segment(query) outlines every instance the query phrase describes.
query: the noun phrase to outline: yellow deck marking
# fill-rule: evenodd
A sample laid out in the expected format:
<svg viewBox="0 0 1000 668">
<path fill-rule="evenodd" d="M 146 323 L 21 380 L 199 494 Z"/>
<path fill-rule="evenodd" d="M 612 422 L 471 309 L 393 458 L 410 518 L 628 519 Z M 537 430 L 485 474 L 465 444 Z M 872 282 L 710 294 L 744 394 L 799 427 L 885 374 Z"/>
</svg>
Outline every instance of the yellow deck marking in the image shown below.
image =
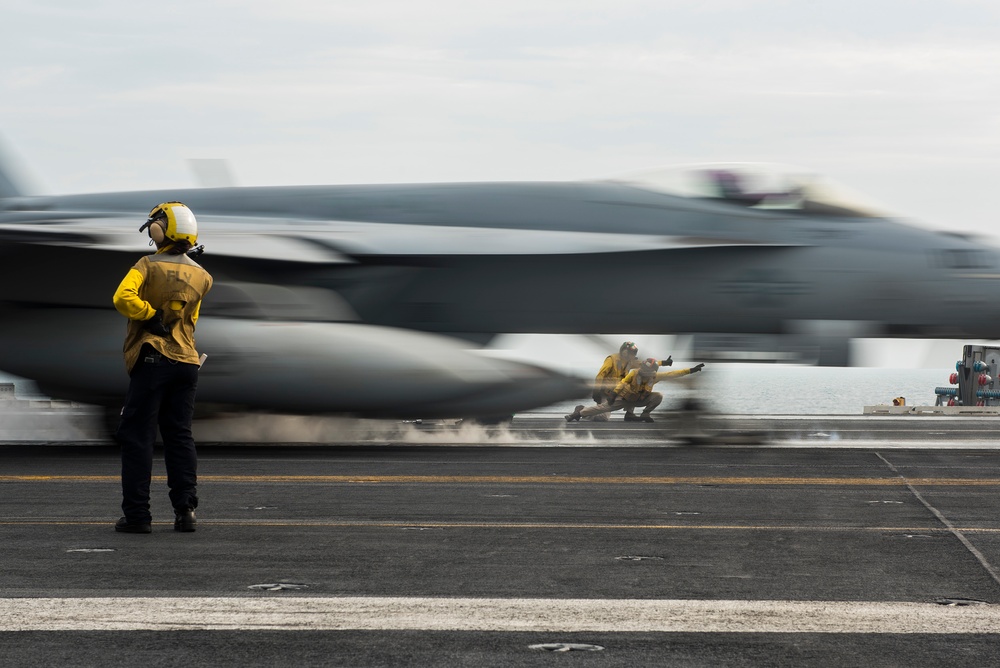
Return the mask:
<svg viewBox="0 0 1000 668">
<path fill-rule="evenodd" d="M 568 484 L 601 485 L 792 485 L 819 486 L 895 486 L 904 487 L 908 484 L 919 486 L 1000 486 L 1000 478 L 942 478 L 790 477 L 652 476 L 577 476 L 561 475 L 539 476 L 458 476 L 436 475 L 199 475 L 199 482 L 236 483 L 306 483 L 359 484 Z M 0 475 L 0 482 L 91 482 L 108 483 L 121 481 L 118 475 Z M 154 481 L 165 482 L 166 476 L 153 476 Z"/>
</svg>

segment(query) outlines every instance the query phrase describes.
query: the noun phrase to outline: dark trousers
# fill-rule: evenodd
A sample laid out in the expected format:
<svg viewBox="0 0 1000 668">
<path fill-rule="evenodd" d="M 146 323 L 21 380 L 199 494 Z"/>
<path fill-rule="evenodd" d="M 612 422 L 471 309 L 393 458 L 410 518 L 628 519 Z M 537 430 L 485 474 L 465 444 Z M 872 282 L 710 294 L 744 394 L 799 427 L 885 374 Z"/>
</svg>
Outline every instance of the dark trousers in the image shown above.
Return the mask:
<svg viewBox="0 0 1000 668">
<path fill-rule="evenodd" d="M 157 425 L 162 436 L 170 501 L 175 509 L 196 508 L 197 456 L 191 429 L 199 369 L 197 365 L 176 362 L 145 347 L 133 369 L 129 387 L 116 437 L 121 449 L 122 508 L 127 521 L 135 523 L 149 522 L 151 518 L 149 501 L 153 453 Z"/>
</svg>

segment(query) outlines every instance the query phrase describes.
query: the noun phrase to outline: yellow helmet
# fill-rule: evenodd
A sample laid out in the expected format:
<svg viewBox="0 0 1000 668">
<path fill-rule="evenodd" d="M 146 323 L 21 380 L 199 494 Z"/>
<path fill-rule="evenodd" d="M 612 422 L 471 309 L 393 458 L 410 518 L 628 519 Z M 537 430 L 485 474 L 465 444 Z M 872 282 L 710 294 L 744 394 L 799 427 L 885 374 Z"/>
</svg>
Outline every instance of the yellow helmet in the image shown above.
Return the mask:
<svg viewBox="0 0 1000 668">
<path fill-rule="evenodd" d="M 184 241 L 192 247 L 196 246 L 198 234 L 196 218 L 191 210 L 181 202 L 166 202 L 158 205 L 151 210 L 147 221 L 140 231 L 148 228 L 150 238 L 159 245 L 166 239 L 176 243 Z"/>
</svg>

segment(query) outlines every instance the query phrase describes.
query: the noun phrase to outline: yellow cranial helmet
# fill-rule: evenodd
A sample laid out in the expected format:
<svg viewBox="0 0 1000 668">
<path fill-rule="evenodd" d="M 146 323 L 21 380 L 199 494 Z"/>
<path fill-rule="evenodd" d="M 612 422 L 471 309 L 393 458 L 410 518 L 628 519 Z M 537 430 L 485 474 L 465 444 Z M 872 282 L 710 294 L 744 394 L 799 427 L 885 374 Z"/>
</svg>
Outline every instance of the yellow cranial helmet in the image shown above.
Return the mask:
<svg viewBox="0 0 1000 668">
<path fill-rule="evenodd" d="M 196 218 L 191 210 L 181 202 L 166 202 L 158 205 L 151 210 L 145 225 L 139 231 L 148 228 L 150 238 L 159 245 L 166 238 L 174 243 L 185 241 L 192 247 L 196 245 L 198 234 Z"/>
</svg>

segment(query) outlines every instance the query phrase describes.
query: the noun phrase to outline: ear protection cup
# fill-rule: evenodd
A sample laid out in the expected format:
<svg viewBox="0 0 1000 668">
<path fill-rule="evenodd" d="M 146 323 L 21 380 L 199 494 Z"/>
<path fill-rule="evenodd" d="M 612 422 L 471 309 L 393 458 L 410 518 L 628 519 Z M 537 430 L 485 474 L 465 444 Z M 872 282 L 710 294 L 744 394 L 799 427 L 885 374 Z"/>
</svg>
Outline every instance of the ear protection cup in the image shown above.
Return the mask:
<svg viewBox="0 0 1000 668">
<path fill-rule="evenodd" d="M 165 229 L 161 221 L 156 221 L 149 225 L 148 229 L 149 237 L 157 244 L 163 243 L 165 239 Z"/>
</svg>

